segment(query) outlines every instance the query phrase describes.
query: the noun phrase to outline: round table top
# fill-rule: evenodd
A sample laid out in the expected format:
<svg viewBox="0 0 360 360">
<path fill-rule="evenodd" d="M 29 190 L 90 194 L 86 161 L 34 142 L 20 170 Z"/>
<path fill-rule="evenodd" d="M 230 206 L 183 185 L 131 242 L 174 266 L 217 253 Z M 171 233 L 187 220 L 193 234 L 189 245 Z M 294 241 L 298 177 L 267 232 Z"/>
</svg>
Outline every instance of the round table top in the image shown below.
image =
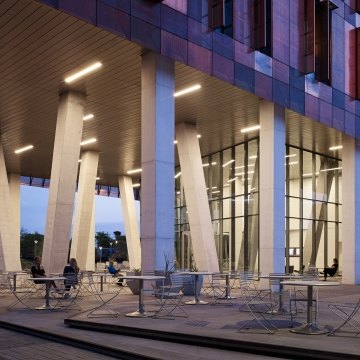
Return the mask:
<svg viewBox="0 0 360 360">
<path fill-rule="evenodd" d="M 124 276 L 119 276 L 119 278 L 127 279 L 142 280 L 150 280 L 165 279 L 165 276 L 151 275 L 126 275 Z"/>
<path fill-rule="evenodd" d="M 285 280 L 287 281 L 282 281 L 281 284 L 286 285 L 306 286 L 337 286 L 341 284 L 339 282 L 329 281 L 309 280 L 295 280 L 293 281 L 289 280 Z"/>
</svg>

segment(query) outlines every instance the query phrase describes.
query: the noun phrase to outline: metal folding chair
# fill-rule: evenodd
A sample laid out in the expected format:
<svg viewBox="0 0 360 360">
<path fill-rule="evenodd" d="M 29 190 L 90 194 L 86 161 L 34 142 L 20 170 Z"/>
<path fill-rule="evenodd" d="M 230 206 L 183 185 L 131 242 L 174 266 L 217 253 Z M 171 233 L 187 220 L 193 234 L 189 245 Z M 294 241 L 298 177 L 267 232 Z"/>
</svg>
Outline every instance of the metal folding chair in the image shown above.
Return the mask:
<svg viewBox="0 0 360 360">
<path fill-rule="evenodd" d="M 360 332 L 360 315 L 359 311 L 360 307 L 360 298 L 356 303 L 329 303 L 328 307 L 334 314 L 340 317 L 343 321 L 341 324 L 330 332 L 329 335 L 334 335 L 338 331 L 347 325 L 348 325 L 356 329 L 358 335 Z"/>
</svg>

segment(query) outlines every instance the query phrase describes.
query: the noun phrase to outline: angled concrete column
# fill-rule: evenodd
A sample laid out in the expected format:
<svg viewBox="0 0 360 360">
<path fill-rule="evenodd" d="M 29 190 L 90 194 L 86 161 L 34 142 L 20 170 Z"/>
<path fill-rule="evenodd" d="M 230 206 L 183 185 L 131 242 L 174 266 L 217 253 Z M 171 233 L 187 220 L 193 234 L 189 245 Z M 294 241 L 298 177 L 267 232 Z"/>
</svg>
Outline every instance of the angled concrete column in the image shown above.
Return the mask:
<svg viewBox="0 0 360 360">
<path fill-rule="evenodd" d="M 86 262 L 85 269 L 88 271 L 95 271 L 95 201 L 94 201 L 92 213 L 91 223 L 90 227 L 89 236 L 88 246 Z"/>
<path fill-rule="evenodd" d="M 0 143 L 0 220 L 0 271 L 6 272 L 9 271 L 21 271 L 19 244 L 19 234 L 16 229 L 17 219 L 14 220 L 14 208 L 10 194 L 9 185 L 3 149 L 1 142 Z"/>
<path fill-rule="evenodd" d="M 94 203 L 96 179 L 99 159 L 99 152 L 87 151 L 82 154 L 81 159 L 78 187 L 78 192 L 77 201 L 75 209 L 75 217 L 70 256 L 76 258 L 80 269 L 90 270 L 86 268 L 88 255 L 90 237 L 92 230 L 92 226 Z"/>
<path fill-rule="evenodd" d="M 152 52 L 148 52 L 142 56 L 142 75 L 141 130 L 142 135 L 141 146 L 142 185 L 141 198 L 141 246 L 142 270 L 146 271 L 153 270 L 163 270 L 165 266 L 164 253 L 173 261 L 174 255 L 174 131 L 174 61 Z"/>
<path fill-rule="evenodd" d="M 20 175 L 11 173 L 12 174 L 8 174 L 9 186 L 10 196 L 12 207 L 13 218 L 14 224 L 14 228 L 16 236 L 14 239 L 13 246 L 15 247 L 14 251 L 19 254 L 20 259 Z"/>
<path fill-rule="evenodd" d="M 208 200 L 200 150 L 195 126 L 191 124 L 181 123 L 176 126 L 176 134 L 177 146 L 181 169 L 182 183 L 184 187 L 192 243 L 196 265 L 199 270 L 203 270 L 219 272 L 219 267 L 211 218 Z"/>
<path fill-rule="evenodd" d="M 45 236 L 42 259 L 45 270 L 48 274 L 52 272 L 62 272 L 63 268 L 67 261 L 71 229 L 78 164 L 83 125 L 83 117 L 85 102 L 85 95 L 73 92 L 68 92 L 60 96 L 53 154 L 47 213 Z"/>
<path fill-rule="evenodd" d="M 273 272 L 284 272 L 285 260 L 285 156 L 285 115 L 284 108 L 267 101 L 261 99 L 259 112 L 260 120 L 260 176 L 259 183 L 260 201 L 259 214 L 260 212 L 259 233 L 259 259 L 260 269 L 263 274 L 267 274 Z"/>
<path fill-rule="evenodd" d="M 124 224 L 126 236 L 126 240 L 129 260 L 129 264 L 130 268 L 141 268 L 141 249 L 139 232 L 137 219 L 136 212 L 134 194 L 132 185 L 132 181 L 131 177 L 127 176 L 120 176 L 118 179 L 119 183 L 120 195 L 121 199 L 122 211 L 124 220 Z"/>
<path fill-rule="evenodd" d="M 346 284 L 360 284 L 360 194 L 360 143 L 353 138 L 343 134 L 342 165 L 342 233 L 340 238 L 342 242 L 342 261 L 340 265 L 342 269 L 342 282 Z"/>
</svg>

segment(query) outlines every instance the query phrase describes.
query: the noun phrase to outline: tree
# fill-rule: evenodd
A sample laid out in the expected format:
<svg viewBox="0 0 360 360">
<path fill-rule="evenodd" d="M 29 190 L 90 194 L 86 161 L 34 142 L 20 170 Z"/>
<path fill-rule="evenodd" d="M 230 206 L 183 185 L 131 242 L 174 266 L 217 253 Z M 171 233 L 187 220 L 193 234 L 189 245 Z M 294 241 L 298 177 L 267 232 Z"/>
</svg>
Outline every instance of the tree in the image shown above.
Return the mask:
<svg viewBox="0 0 360 360">
<path fill-rule="evenodd" d="M 41 256 L 42 254 L 43 245 L 44 239 L 44 235 L 36 232 L 34 233 L 29 233 L 27 232 L 23 229 L 21 229 L 20 236 L 20 253 L 22 258 L 31 259 L 32 259 L 36 256 Z"/>
<path fill-rule="evenodd" d="M 127 261 L 128 259 L 128 254 L 126 240 L 126 236 L 122 236 L 120 231 L 114 231 L 115 241 L 115 252 L 114 256 L 118 262 Z"/>
<path fill-rule="evenodd" d="M 96 232 L 95 239 L 96 239 L 97 247 L 110 248 L 110 244 L 113 240 L 109 235 L 108 233 L 104 232 Z"/>
</svg>

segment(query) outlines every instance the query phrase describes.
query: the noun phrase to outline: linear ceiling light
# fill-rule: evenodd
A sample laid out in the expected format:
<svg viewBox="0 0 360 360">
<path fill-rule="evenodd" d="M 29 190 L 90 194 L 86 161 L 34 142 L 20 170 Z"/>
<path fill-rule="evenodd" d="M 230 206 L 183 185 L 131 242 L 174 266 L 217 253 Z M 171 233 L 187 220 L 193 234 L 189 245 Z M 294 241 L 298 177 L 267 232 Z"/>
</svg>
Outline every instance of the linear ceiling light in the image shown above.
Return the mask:
<svg viewBox="0 0 360 360">
<path fill-rule="evenodd" d="M 288 154 L 290 155 L 285 155 L 285 158 L 288 158 L 296 156 L 298 154 Z"/>
<path fill-rule="evenodd" d="M 294 162 L 290 162 L 283 164 L 286 165 L 293 165 L 298 164 L 298 161 L 292 161 Z"/>
<path fill-rule="evenodd" d="M 142 169 L 140 168 L 136 169 L 127 171 L 127 174 L 133 174 L 137 173 L 142 172 Z"/>
<path fill-rule="evenodd" d="M 84 121 L 89 120 L 94 118 L 94 115 L 92 114 L 86 114 L 88 115 L 84 115 L 83 118 Z"/>
<path fill-rule="evenodd" d="M 97 139 L 95 138 L 90 138 L 90 139 L 82 141 L 80 144 L 81 146 L 93 143 L 97 141 Z"/>
<path fill-rule="evenodd" d="M 96 177 L 96 180 L 100 180 L 100 177 Z"/>
<path fill-rule="evenodd" d="M 175 176 L 174 178 L 176 179 L 177 178 L 181 175 L 181 172 L 178 172 Z"/>
<path fill-rule="evenodd" d="M 134 187 L 132 188 L 139 187 L 142 185 L 140 183 L 135 183 L 131 186 Z"/>
<path fill-rule="evenodd" d="M 343 148 L 343 146 L 341 145 L 337 145 L 339 146 L 333 146 L 328 149 L 330 150 L 338 150 Z"/>
<path fill-rule="evenodd" d="M 253 126 L 246 128 L 241 129 L 241 133 L 246 133 L 254 131 L 260 129 L 260 125 L 255 125 L 257 126 Z"/>
<path fill-rule="evenodd" d="M 236 177 L 233 178 L 228 180 L 229 183 L 234 181 L 238 178 Z"/>
<path fill-rule="evenodd" d="M 224 164 L 223 163 L 222 167 L 226 167 L 227 166 L 235 161 L 236 160 L 232 159 L 230 160 Z"/>
<path fill-rule="evenodd" d="M 27 145 L 29 146 L 26 146 L 22 148 L 20 148 L 14 151 L 15 154 L 18 154 L 24 152 L 33 148 L 35 146 L 31 145 Z"/>
<path fill-rule="evenodd" d="M 67 77 L 66 77 L 64 81 L 67 83 L 69 83 L 73 82 L 82 77 L 102 67 L 102 64 L 99 62 L 97 62 L 93 64 Z"/>
<path fill-rule="evenodd" d="M 195 91 L 200 89 L 201 87 L 201 85 L 200 84 L 196 84 L 196 85 L 189 87 L 174 93 L 174 97 L 176 97 L 184 95 Z"/>
<path fill-rule="evenodd" d="M 322 172 L 331 171 L 340 170 L 343 168 L 341 167 L 337 167 L 333 168 L 323 169 L 319 170 Z"/>
<path fill-rule="evenodd" d="M 257 155 L 253 155 L 248 157 L 250 158 L 248 159 L 256 159 L 257 157 Z"/>
</svg>

